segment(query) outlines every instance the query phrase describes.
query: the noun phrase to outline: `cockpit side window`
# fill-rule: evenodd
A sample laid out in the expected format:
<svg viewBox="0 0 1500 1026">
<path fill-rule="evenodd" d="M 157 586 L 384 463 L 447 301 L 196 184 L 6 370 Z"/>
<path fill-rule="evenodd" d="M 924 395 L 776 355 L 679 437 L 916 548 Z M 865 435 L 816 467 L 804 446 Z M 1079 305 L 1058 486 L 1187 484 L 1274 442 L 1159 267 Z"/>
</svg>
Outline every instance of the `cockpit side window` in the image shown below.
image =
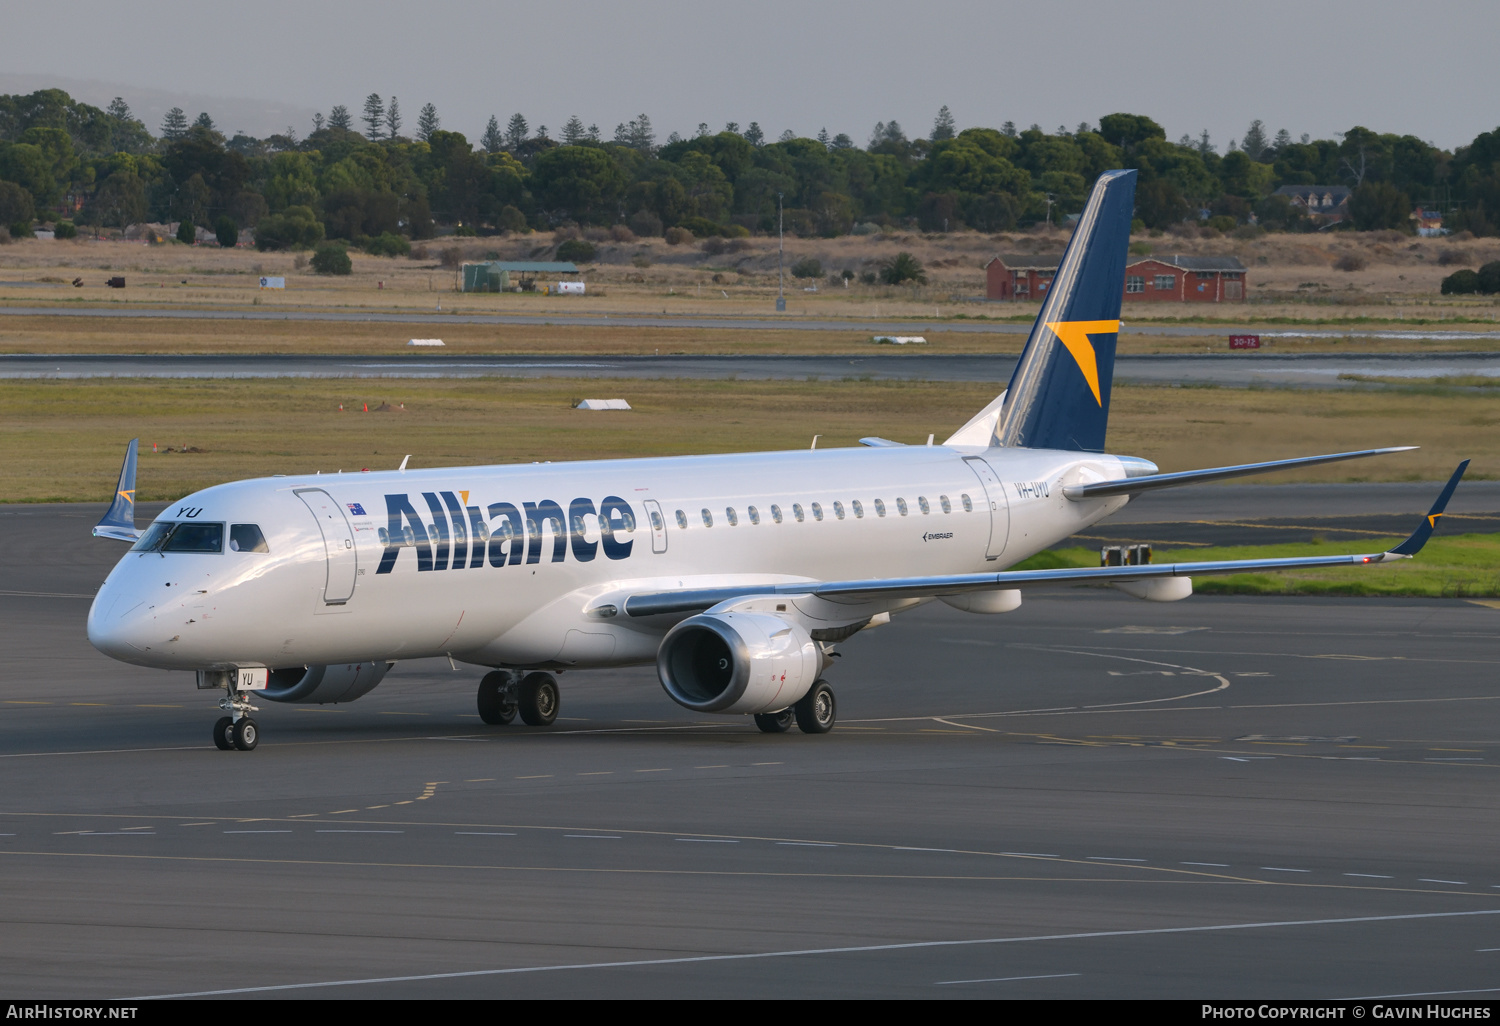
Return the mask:
<svg viewBox="0 0 1500 1026">
<path fill-rule="evenodd" d="M 158 522 L 151 524 L 133 547 L 131 551 L 142 552 L 149 552 L 158 550 L 164 540 L 175 526 L 175 522 Z"/>
<path fill-rule="evenodd" d="M 250 524 L 233 524 L 230 528 L 230 536 L 229 547 L 231 551 L 240 552 L 269 553 L 269 549 L 262 532 L 258 525 Z"/>
<path fill-rule="evenodd" d="M 224 523 L 207 523 L 179 522 L 166 538 L 161 547 L 162 552 L 213 553 L 222 553 L 224 544 Z"/>
</svg>

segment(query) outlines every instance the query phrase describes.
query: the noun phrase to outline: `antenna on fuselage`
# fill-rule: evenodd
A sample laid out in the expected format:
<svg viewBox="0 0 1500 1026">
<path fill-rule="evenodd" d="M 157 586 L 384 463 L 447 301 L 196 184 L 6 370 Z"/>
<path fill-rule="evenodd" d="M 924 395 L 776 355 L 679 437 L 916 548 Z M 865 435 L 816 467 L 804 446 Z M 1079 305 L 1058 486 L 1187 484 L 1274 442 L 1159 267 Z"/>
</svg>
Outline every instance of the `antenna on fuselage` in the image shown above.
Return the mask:
<svg viewBox="0 0 1500 1026">
<path fill-rule="evenodd" d="M 407 466 L 407 464 L 410 458 L 410 454 L 407 454 L 403 459 L 398 469 L 399 472 L 404 472 Z"/>
<path fill-rule="evenodd" d="M 813 437 L 812 442 L 810 448 L 814 450 L 816 449 L 817 442 L 821 435 L 816 433 Z"/>
</svg>

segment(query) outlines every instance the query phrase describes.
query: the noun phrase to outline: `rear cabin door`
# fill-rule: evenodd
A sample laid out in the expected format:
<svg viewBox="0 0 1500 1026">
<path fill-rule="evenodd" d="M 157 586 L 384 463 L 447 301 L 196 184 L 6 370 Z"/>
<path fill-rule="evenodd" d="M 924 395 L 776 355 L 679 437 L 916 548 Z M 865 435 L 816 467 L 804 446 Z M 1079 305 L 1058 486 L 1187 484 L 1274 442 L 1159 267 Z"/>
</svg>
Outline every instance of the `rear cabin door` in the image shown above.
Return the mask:
<svg viewBox="0 0 1500 1026">
<path fill-rule="evenodd" d="M 1002 554 L 1007 544 L 1010 522 L 1007 499 L 1002 485 L 987 462 L 979 457 L 965 457 L 964 461 L 979 480 L 983 496 L 982 503 L 987 505 L 990 513 L 990 535 L 986 550 L 987 559 L 996 559 Z"/>
<path fill-rule="evenodd" d="M 651 531 L 653 552 L 658 554 L 667 552 L 667 538 L 666 523 L 659 502 L 655 500 L 648 499 L 642 501 L 646 509 Z"/>
<path fill-rule="evenodd" d="M 327 570 L 323 601 L 328 605 L 341 605 L 347 603 L 352 596 L 355 586 L 357 567 L 357 555 L 352 528 L 342 507 L 327 493 L 320 489 L 299 489 L 295 493 L 307 506 L 317 522 L 324 542 Z"/>
</svg>

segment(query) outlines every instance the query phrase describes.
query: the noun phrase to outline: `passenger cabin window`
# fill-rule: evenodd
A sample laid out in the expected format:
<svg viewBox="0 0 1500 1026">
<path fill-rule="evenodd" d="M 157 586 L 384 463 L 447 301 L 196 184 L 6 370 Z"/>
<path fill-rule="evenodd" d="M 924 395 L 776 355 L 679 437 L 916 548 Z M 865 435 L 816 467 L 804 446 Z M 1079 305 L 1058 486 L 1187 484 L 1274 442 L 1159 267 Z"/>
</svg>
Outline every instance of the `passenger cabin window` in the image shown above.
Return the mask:
<svg viewBox="0 0 1500 1026">
<path fill-rule="evenodd" d="M 810 507 L 815 521 L 821 522 L 823 519 L 823 511 L 821 506 L 818 502 L 813 502 Z"/>
<path fill-rule="evenodd" d="M 973 504 L 970 496 L 966 493 L 961 493 L 960 499 L 965 512 L 973 512 Z"/>
<path fill-rule="evenodd" d="M 703 507 L 701 514 L 704 526 L 711 528 L 713 525 L 713 520 L 712 515 L 709 509 Z"/>
<path fill-rule="evenodd" d="M 675 513 L 675 519 L 680 529 L 685 530 L 688 528 L 688 520 L 684 510 L 678 509 Z"/>
<path fill-rule="evenodd" d="M 909 512 L 907 504 L 903 497 L 898 497 L 896 501 L 898 510 L 901 516 L 907 516 Z"/>
<path fill-rule="evenodd" d="M 939 499 L 942 510 L 946 514 L 951 513 L 952 509 L 949 497 L 945 495 L 940 495 Z"/>
<path fill-rule="evenodd" d="M 845 509 L 841 501 L 835 501 L 833 505 L 835 515 L 838 520 L 845 520 Z"/>
<path fill-rule="evenodd" d="M 882 518 L 886 516 L 886 507 L 882 499 L 877 498 L 874 502 L 874 506 L 877 516 Z"/>
<path fill-rule="evenodd" d="M 798 523 L 804 522 L 805 516 L 803 508 L 799 503 L 793 503 L 793 513 L 796 520 Z"/>
<path fill-rule="evenodd" d="M 747 512 L 750 520 L 753 525 L 759 525 L 760 521 L 760 515 L 758 509 L 753 505 L 748 507 Z"/>
<path fill-rule="evenodd" d="M 224 523 L 202 523 L 180 522 L 165 539 L 161 548 L 162 552 L 219 553 L 223 552 L 224 536 Z"/>
<path fill-rule="evenodd" d="M 918 501 L 919 507 L 924 515 L 930 514 L 930 506 L 926 497 L 924 496 L 919 496 Z"/>
<path fill-rule="evenodd" d="M 660 514 L 652 510 L 649 514 L 653 529 L 661 532 L 664 528 L 663 520 Z M 583 534 L 582 517 L 575 518 L 579 523 L 576 530 L 579 535 Z"/>
<path fill-rule="evenodd" d="M 771 511 L 772 517 L 775 523 L 780 524 L 783 522 L 783 514 L 779 505 L 773 504 L 771 507 Z"/>
<path fill-rule="evenodd" d="M 725 507 L 726 519 L 730 526 L 737 526 L 738 520 L 737 513 L 733 507 Z"/>
<path fill-rule="evenodd" d="M 249 524 L 233 524 L 230 528 L 230 536 L 229 547 L 231 551 L 242 552 L 268 553 L 269 549 L 261 530 L 257 525 Z"/>
<path fill-rule="evenodd" d="M 851 504 L 854 514 L 856 518 L 863 518 L 864 514 L 864 509 L 860 500 L 853 500 Z"/>
</svg>

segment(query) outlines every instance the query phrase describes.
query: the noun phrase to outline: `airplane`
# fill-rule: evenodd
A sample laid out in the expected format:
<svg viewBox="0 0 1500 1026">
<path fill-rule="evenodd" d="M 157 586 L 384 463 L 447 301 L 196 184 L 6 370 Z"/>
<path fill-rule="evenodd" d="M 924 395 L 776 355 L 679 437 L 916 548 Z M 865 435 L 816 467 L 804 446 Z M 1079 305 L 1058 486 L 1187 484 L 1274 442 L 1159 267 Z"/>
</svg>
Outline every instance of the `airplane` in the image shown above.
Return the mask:
<svg viewBox="0 0 1500 1026">
<path fill-rule="evenodd" d="M 261 478 L 211 486 L 168 506 L 143 532 L 133 522 L 138 439 L 129 443 L 114 502 L 93 534 L 132 542 L 91 603 L 86 632 L 95 648 L 120 661 L 159 669 L 195 671 L 198 688 L 225 690 L 212 739 L 220 750 L 253 750 L 260 739 L 253 701 L 341 704 L 371 692 L 398 660 L 438 657 L 487 669 L 477 688 L 478 713 L 486 724 L 551 725 L 561 704 L 555 671 L 652 664 L 669 698 L 697 714 L 750 715 L 763 732 L 827 733 L 837 721 L 835 693 L 824 677 L 840 644 L 934 598 L 973 614 L 1000 614 L 1018 608 L 1026 588 L 1069 582 L 1107 582 L 1143 600 L 1174 601 L 1192 594 L 1192 576 L 1382 563 L 1414 557 L 1434 530 L 1468 463 L 1461 463 L 1411 537 L 1388 551 L 1365 554 L 1018 571 L 1006 569 L 1114 513 L 1134 496 L 1153 490 L 1402 451 L 1400 446 L 1166 474 L 1145 458 L 1104 452 L 1136 172 L 1118 169 L 1098 178 L 1006 390 L 938 446 L 866 438 L 860 447 L 659 458 L 443 468 Z"/>
</svg>

